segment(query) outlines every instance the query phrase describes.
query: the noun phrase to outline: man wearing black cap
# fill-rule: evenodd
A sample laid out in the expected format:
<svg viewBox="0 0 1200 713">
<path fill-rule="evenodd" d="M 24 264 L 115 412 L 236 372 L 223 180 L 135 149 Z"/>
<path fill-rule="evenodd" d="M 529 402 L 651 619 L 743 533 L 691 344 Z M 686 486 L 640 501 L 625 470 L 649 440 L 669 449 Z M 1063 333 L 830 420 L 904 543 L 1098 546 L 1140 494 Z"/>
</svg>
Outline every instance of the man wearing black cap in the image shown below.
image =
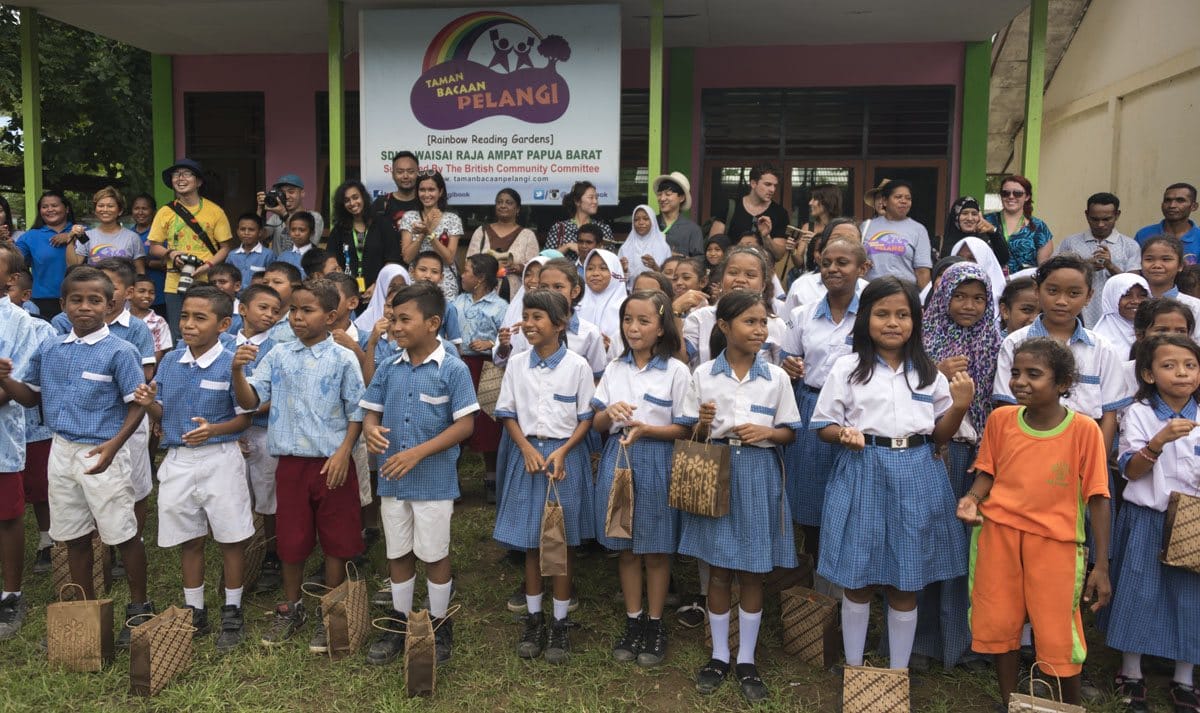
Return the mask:
<svg viewBox="0 0 1200 713">
<path fill-rule="evenodd" d="M 162 172 L 162 181 L 174 191 L 175 199 L 157 210 L 148 237 L 151 257 L 163 260 L 167 267 L 165 294 L 169 328 L 177 341 L 180 337 L 179 320 L 183 297 L 179 292 L 181 272 L 187 270 L 195 282 L 207 282 L 207 274 L 213 265 L 224 261 L 234 243 L 227 216 L 219 205 L 200 196 L 200 189 L 203 184 L 202 166 L 190 159 L 183 157 Z"/>
<path fill-rule="evenodd" d="M 659 224 L 673 253 L 689 257 L 702 255 L 704 251 L 704 239 L 700 226 L 682 213 L 691 209 L 690 181 L 680 171 L 656 177 L 651 184 L 660 208 Z"/>
<path fill-rule="evenodd" d="M 288 224 L 292 215 L 306 210 L 313 216 L 315 227 L 312 236 L 312 245 L 320 244 L 324 231 L 323 217 L 317 211 L 307 210 L 303 205 L 305 196 L 303 180 L 296 174 L 290 173 L 280 177 L 270 189 L 280 195 L 280 200 L 273 200 L 273 205 L 266 205 L 267 192 L 261 190 L 257 195 L 257 212 L 263 217 L 265 229 L 270 240 L 270 247 L 278 256 L 293 248 L 288 229 Z"/>
</svg>

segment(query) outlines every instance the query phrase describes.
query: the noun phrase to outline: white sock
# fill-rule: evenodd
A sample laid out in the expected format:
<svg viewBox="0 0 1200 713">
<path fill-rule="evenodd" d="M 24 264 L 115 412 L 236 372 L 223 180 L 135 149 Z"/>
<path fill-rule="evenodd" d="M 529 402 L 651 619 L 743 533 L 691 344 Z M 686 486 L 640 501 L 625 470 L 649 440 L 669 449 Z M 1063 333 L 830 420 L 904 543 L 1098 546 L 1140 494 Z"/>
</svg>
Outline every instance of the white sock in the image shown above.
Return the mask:
<svg viewBox="0 0 1200 713">
<path fill-rule="evenodd" d="M 205 587 L 202 583 L 198 588 L 190 588 L 184 587 L 183 589 L 185 604 L 196 609 L 205 609 L 204 597 Z"/>
<path fill-rule="evenodd" d="M 533 614 L 540 613 L 542 610 L 543 595 L 540 594 L 536 595 L 528 595 L 527 593 L 526 598 L 527 609 L 528 613 Z"/>
<path fill-rule="evenodd" d="M 709 573 L 710 569 L 708 563 L 697 559 L 697 566 L 699 578 L 699 589 L 701 596 L 707 597 L 709 584 Z"/>
<path fill-rule="evenodd" d="M 712 639 L 712 658 L 726 663 L 730 661 L 729 641 L 729 631 L 730 611 L 720 615 L 709 611 L 707 612 Z"/>
<path fill-rule="evenodd" d="M 570 600 L 559 600 L 556 598 L 552 598 L 553 612 L 554 619 L 558 621 L 565 620 L 568 615 L 568 611 Z"/>
<path fill-rule="evenodd" d="M 907 669 L 912 651 L 917 627 L 918 613 L 916 608 L 910 611 L 898 611 L 889 606 L 887 615 L 890 655 L 890 669 Z"/>
<path fill-rule="evenodd" d="M 1020 646 L 1032 646 L 1032 624 L 1027 622 L 1023 625 Z"/>
<path fill-rule="evenodd" d="M 0 594 L 0 600 L 7 598 L 11 595 L 15 595 L 17 597 L 21 597 L 21 591 L 2 591 Z"/>
<path fill-rule="evenodd" d="M 1120 675 L 1128 679 L 1134 679 L 1139 680 L 1143 679 L 1143 673 L 1141 665 L 1142 657 L 1141 653 L 1129 652 L 1122 652 L 1122 657 Z"/>
<path fill-rule="evenodd" d="M 394 581 L 390 582 L 392 597 L 392 601 L 394 610 L 406 615 L 412 611 L 412 607 L 415 587 L 416 577 L 415 575 L 407 581 L 398 583 Z"/>
<path fill-rule="evenodd" d="M 642 615 L 643 611 L 639 609 L 637 612 L 627 612 L 627 617 L 631 619 L 637 619 Z"/>
<path fill-rule="evenodd" d="M 752 613 L 739 609 L 739 650 L 737 658 L 737 664 L 754 664 L 754 656 L 762 615 L 762 611 Z"/>
<path fill-rule="evenodd" d="M 227 588 L 225 590 L 225 606 L 232 606 L 241 607 L 244 588 L 240 587 L 235 589 Z"/>
<path fill-rule="evenodd" d="M 870 602 L 860 603 L 853 602 L 843 594 L 841 612 L 844 651 L 847 665 L 856 666 L 862 666 L 870 613 Z"/>
<path fill-rule="evenodd" d="M 53 543 L 48 531 L 39 531 L 39 540 L 38 549 L 43 549 L 47 547 L 51 547 Z"/>
<path fill-rule="evenodd" d="M 427 587 L 429 603 L 429 612 L 431 617 L 438 618 L 444 618 L 447 612 L 451 596 L 452 584 L 452 580 L 442 584 L 437 584 L 427 580 Z"/>
<path fill-rule="evenodd" d="M 1194 688 L 1194 666 L 1191 662 L 1177 661 L 1175 667 L 1174 682 L 1181 684 L 1190 688 Z"/>
</svg>

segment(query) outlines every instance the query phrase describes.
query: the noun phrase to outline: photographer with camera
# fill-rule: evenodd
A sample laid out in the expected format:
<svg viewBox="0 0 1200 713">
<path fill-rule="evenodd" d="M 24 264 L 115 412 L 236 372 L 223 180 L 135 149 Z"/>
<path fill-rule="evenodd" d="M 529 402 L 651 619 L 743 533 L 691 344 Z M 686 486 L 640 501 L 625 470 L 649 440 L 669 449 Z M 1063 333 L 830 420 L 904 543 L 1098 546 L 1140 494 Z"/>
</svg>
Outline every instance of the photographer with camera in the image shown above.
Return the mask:
<svg viewBox="0 0 1200 713">
<path fill-rule="evenodd" d="M 179 321 L 184 295 L 194 282 L 207 282 L 206 275 L 213 265 L 224 261 L 233 246 L 233 239 L 228 220 L 222 208 L 215 203 L 201 198 L 200 191 L 203 181 L 201 165 L 190 159 L 183 157 L 162 172 L 162 181 L 174 191 L 175 199 L 160 208 L 155 215 L 149 235 L 151 257 L 162 259 L 167 267 L 165 294 L 168 324 L 175 339 L 180 339 Z"/>
<path fill-rule="evenodd" d="M 284 254 L 293 247 L 288 228 L 290 218 L 300 212 L 309 212 L 314 219 L 315 227 L 312 237 L 312 244 L 320 244 L 324 231 L 324 221 L 318 212 L 307 210 L 303 205 L 305 196 L 303 180 L 297 174 L 287 174 L 282 176 L 266 191 L 262 191 L 257 194 L 257 213 L 263 217 L 265 230 L 270 240 L 270 247 L 278 255 Z"/>
</svg>

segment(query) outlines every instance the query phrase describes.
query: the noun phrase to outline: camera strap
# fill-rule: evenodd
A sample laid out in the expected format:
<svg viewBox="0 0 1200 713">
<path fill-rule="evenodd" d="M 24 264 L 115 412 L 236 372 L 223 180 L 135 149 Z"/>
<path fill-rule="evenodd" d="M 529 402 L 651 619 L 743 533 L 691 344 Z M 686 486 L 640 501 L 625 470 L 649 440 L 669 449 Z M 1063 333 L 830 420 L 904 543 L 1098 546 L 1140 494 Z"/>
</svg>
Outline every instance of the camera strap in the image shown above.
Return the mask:
<svg viewBox="0 0 1200 713">
<path fill-rule="evenodd" d="M 184 221 L 188 228 L 192 230 L 208 250 L 214 255 L 218 252 L 218 249 L 206 232 L 196 219 L 194 215 L 177 200 L 173 200 L 169 205 L 179 218 Z"/>
</svg>

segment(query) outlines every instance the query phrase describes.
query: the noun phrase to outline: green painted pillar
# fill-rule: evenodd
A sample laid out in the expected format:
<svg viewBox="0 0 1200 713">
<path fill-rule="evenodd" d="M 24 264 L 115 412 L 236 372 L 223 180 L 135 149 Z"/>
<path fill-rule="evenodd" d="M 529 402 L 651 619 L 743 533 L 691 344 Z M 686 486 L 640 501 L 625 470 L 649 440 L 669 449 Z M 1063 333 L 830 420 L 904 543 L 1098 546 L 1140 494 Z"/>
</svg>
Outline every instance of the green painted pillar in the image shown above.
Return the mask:
<svg viewBox="0 0 1200 713">
<path fill-rule="evenodd" d="M 988 141 L 988 127 L 991 73 L 990 69 L 992 45 L 991 40 L 965 43 L 959 176 L 959 196 L 970 195 L 982 201 L 986 188 Z"/>
<path fill-rule="evenodd" d="M 173 190 L 161 181 L 161 172 L 175 162 L 173 70 L 173 63 L 171 55 L 152 54 L 150 59 L 152 112 L 152 154 L 154 169 L 152 179 L 156 201 L 160 206 L 174 199 Z"/>
<path fill-rule="evenodd" d="M 1043 114 L 1043 98 L 1045 83 L 1045 50 L 1048 15 L 1048 0 L 1030 0 L 1027 88 L 1025 108 L 1024 139 L 1022 149 L 1022 174 L 1028 178 L 1033 187 L 1034 194 L 1037 194 Z"/>
<path fill-rule="evenodd" d="M 345 128 L 344 124 L 345 108 L 343 65 L 343 49 L 344 17 L 342 0 L 328 0 L 328 38 L 327 43 L 328 73 L 329 183 L 331 213 L 333 195 L 339 185 L 344 181 L 346 160 L 345 151 Z"/>
<path fill-rule="evenodd" d="M 664 0 L 651 0 L 650 19 L 649 106 L 648 149 L 648 175 L 651 180 L 662 173 L 663 82 L 663 40 Z M 648 183 L 648 205 L 656 205 L 656 198 Z"/>
<path fill-rule="evenodd" d="M 37 216 L 37 201 L 43 190 L 42 179 L 43 162 L 41 114 L 40 69 L 38 53 L 38 38 L 39 26 L 37 10 L 30 8 L 20 8 L 20 17 L 23 164 L 25 208 L 25 227 L 31 226 Z"/>
<path fill-rule="evenodd" d="M 670 81 L 667 88 L 667 171 L 681 171 L 686 175 L 690 173 L 692 165 L 694 71 L 694 48 L 673 48 L 669 52 Z"/>
</svg>

